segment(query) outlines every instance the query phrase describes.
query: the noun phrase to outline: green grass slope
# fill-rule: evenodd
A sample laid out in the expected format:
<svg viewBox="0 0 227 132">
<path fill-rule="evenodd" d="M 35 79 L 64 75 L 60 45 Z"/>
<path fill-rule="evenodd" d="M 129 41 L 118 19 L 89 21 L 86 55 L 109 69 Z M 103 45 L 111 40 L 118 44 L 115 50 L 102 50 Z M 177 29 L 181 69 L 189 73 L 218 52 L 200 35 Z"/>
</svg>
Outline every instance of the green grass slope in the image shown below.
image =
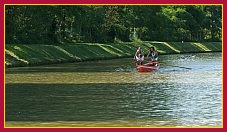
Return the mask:
<svg viewBox="0 0 227 132">
<path fill-rule="evenodd" d="M 135 43 L 131 42 L 127 42 L 118 44 L 110 44 L 88 43 L 80 43 L 60 45 L 40 45 L 36 44 L 32 45 L 14 44 L 7 44 L 5 47 L 5 63 L 6 67 L 25 66 L 37 65 L 48 64 L 58 63 L 73 62 L 91 60 L 109 59 L 113 58 L 132 57 L 139 46 L 141 47 L 146 54 L 151 46 L 154 46 L 158 50 L 159 54 L 166 54 L 189 53 L 212 52 L 222 52 L 222 42 L 205 42 L 201 43 L 193 42 L 168 42 L 148 41 L 144 41 Z"/>
</svg>

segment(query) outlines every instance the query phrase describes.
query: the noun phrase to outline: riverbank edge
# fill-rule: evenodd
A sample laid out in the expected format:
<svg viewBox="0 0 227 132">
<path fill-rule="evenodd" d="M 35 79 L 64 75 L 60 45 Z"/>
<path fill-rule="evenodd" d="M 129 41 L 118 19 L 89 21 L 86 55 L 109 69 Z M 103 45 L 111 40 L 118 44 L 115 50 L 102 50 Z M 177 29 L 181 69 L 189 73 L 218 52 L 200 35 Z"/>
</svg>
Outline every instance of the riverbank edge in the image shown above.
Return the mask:
<svg viewBox="0 0 227 132">
<path fill-rule="evenodd" d="M 106 44 L 96 43 L 81 43 L 59 44 L 54 45 L 34 44 L 27 45 L 19 44 L 5 44 L 5 65 L 7 68 L 12 67 L 32 66 L 41 65 L 52 64 L 65 63 L 86 61 L 97 60 L 111 59 L 120 58 L 133 57 L 135 52 L 138 47 L 142 48 L 145 54 L 147 54 L 150 47 L 154 46 L 158 50 L 159 55 L 170 54 L 194 53 L 215 52 L 222 52 L 222 42 L 170 42 L 148 41 L 141 42 L 127 42 Z"/>
</svg>

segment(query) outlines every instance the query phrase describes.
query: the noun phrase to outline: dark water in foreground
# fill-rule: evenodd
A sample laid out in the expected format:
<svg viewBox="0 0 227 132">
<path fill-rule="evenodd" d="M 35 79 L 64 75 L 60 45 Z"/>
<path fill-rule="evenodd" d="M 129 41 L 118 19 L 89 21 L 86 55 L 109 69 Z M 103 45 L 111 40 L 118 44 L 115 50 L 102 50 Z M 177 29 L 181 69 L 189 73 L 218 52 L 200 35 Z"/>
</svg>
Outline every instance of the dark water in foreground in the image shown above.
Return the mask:
<svg viewBox="0 0 227 132">
<path fill-rule="evenodd" d="M 118 59 L 102 61 L 85 62 L 32 67 L 11 68 L 6 70 L 6 126 L 40 126 L 85 127 L 89 126 L 108 127 L 164 127 L 205 126 L 210 127 L 222 126 L 222 53 L 204 53 L 202 54 L 166 55 L 160 56 L 160 60 L 166 64 L 162 63 L 159 70 L 148 73 L 138 73 L 135 69 L 133 59 Z M 167 66 L 172 65 L 193 68 L 190 70 L 177 67 Z"/>
</svg>

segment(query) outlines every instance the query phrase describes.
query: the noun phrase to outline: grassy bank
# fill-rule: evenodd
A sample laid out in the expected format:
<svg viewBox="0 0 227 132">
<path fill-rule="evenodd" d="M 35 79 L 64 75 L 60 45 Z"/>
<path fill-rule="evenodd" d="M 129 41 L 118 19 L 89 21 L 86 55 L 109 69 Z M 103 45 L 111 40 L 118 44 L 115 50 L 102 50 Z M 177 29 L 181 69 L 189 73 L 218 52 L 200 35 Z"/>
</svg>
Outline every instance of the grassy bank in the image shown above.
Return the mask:
<svg viewBox="0 0 227 132">
<path fill-rule="evenodd" d="M 57 45 L 40 45 L 36 44 L 32 45 L 14 44 L 7 44 L 5 47 L 5 63 L 7 67 L 22 66 L 38 65 L 45 64 L 62 63 L 69 62 L 73 62 L 91 60 L 107 59 L 114 58 L 129 57 L 133 56 L 138 46 L 139 46 L 144 50 L 145 54 L 148 52 L 149 47 L 154 46 L 158 50 L 159 54 L 165 54 L 188 53 L 211 52 L 218 52 L 222 51 L 222 42 L 204 42 L 200 43 L 188 42 L 180 43 L 182 42 L 165 42 L 147 41 L 145 42 L 132 43 L 110 44 L 88 43 Z"/>
</svg>

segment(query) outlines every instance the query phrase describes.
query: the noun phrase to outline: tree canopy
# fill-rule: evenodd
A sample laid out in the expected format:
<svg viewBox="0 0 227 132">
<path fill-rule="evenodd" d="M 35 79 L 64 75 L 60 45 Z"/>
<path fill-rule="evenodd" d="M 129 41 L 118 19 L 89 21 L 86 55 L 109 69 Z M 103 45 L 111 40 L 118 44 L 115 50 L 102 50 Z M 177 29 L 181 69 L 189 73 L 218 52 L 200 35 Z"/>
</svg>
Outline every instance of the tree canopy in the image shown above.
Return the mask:
<svg viewBox="0 0 227 132">
<path fill-rule="evenodd" d="M 18 43 L 29 44 L 47 44 L 64 43 L 87 42 L 100 42 L 105 43 L 123 41 L 136 41 L 138 40 L 149 41 L 221 41 L 222 37 L 222 5 L 145 5 L 141 6 L 137 5 L 31 5 L 6 5 L 5 14 L 6 44 Z"/>
</svg>

